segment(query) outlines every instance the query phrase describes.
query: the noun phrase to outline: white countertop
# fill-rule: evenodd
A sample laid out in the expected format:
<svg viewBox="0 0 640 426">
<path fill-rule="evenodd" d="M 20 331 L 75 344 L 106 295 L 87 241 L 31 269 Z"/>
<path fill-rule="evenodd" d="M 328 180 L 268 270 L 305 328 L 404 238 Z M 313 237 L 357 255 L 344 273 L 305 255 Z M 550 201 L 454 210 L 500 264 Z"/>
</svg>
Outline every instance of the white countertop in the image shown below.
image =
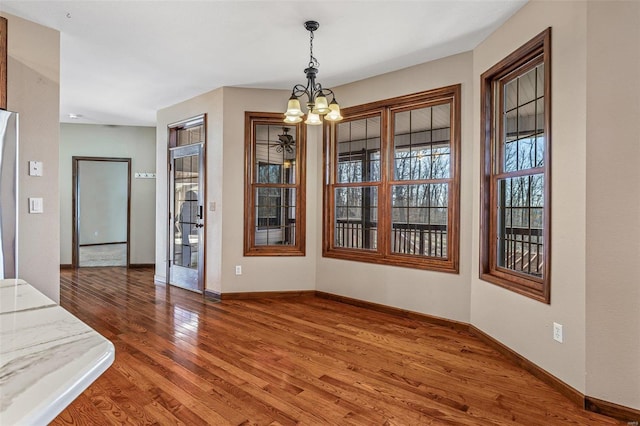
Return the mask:
<svg viewBox="0 0 640 426">
<path fill-rule="evenodd" d="M 17 279 L 0 279 L 0 422 L 1 426 L 18 425 L 40 425 L 49 423 L 109 367 L 113 363 L 115 351 L 113 344 L 83 322 L 24 281 Z"/>
</svg>

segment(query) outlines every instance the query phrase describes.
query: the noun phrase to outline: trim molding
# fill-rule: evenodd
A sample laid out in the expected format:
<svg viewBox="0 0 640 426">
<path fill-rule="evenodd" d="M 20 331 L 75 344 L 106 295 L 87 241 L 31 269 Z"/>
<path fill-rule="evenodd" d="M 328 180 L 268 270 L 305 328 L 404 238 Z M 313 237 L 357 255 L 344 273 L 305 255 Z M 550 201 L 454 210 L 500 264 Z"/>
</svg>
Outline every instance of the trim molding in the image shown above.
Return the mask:
<svg viewBox="0 0 640 426">
<path fill-rule="evenodd" d="M 640 411 L 632 408 L 584 395 L 574 388 L 521 355 L 473 325 L 466 323 L 430 315 L 361 300 L 319 291 L 315 291 L 316 296 L 327 299 L 401 317 L 414 319 L 462 331 L 468 331 L 490 346 L 515 364 L 558 391 L 579 407 L 589 411 L 608 416 L 619 420 L 626 421 L 631 425 L 636 426 L 640 423 Z"/>
<path fill-rule="evenodd" d="M 295 290 L 293 291 L 274 291 L 252 292 L 241 292 L 221 293 L 209 292 L 213 295 L 217 294 L 220 300 L 245 300 L 250 299 L 273 298 L 284 298 L 304 296 L 314 296 L 318 293 L 314 290 Z"/>
<path fill-rule="evenodd" d="M 221 301 L 221 294 L 218 292 L 210 290 L 206 290 L 206 288 L 203 293 L 205 297 L 209 299 L 217 302 Z"/>
<path fill-rule="evenodd" d="M 152 263 L 138 263 L 134 264 L 129 264 L 128 268 L 132 269 L 149 268 L 154 268 L 156 264 Z M 74 269 L 74 266 L 71 264 L 60 264 L 60 268 L 61 270 L 66 269 Z"/>
<path fill-rule="evenodd" d="M 607 401 L 588 396 L 585 396 L 585 409 L 597 413 L 628 422 L 629 426 L 633 425 L 638 426 L 640 423 L 640 411 L 632 408 L 620 405 Z"/>
<path fill-rule="evenodd" d="M 7 93 L 8 89 L 7 82 L 8 53 L 8 20 L 4 17 L 0 17 L 0 109 L 7 109 Z"/>
<path fill-rule="evenodd" d="M 580 407 L 585 408 L 585 396 L 577 390 L 513 350 L 483 331 L 472 325 L 469 325 L 469 331 L 481 340 L 490 346 L 518 366 L 552 387 L 557 390 L 569 399 L 575 404 Z"/>
<path fill-rule="evenodd" d="M 315 292 L 317 297 L 323 298 L 376 311 L 402 317 L 426 322 L 458 330 L 468 331 L 470 326 L 466 323 L 430 315 L 402 309 L 362 300 L 320 291 Z"/>
</svg>

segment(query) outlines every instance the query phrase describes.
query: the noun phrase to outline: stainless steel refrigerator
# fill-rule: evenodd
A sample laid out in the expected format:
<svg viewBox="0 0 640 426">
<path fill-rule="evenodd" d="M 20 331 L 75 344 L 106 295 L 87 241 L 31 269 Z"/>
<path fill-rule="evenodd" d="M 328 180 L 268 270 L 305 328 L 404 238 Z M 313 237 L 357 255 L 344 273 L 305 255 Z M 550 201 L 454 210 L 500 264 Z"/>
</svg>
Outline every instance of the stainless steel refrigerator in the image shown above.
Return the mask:
<svg viewBox="0 0 640 426">
<path fill-rule="evenodd" d="M 18 206 L 17 202 L 18 192 L 18 113 L 8 111 L 0 109 L 0 243 L 0 278 L 16 278 L 18 271 Z"/>
</svg>

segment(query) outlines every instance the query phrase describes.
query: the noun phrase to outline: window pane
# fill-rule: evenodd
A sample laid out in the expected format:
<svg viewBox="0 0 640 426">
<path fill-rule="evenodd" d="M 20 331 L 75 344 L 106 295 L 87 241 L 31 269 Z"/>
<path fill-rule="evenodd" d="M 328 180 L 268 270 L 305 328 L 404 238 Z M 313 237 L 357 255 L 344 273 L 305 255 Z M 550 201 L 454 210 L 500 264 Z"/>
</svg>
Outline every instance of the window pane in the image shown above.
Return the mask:
<svg viewBox="0 0 640 426">
<path fill-rule="evenodd" d="M 189 128 L 182 128 L 177 130 L 176 146 L 183 146 L 192 144 L 197 143 L 204 142 L 204 124 L 200 124 Z"/>
<path fill-rule="evenodd" d="M 544 195 L 544 174 L 537 174 L 525 176 L 501 179 L 498 182 L 498 245 L 497 253 L 498 259 L 498 266 L 537 277 L 542 277 L 544 259 L 543 255 Z"/>
<path fill-rule="evenodd" d="M 255 183 L 284 183 L 295 184 L 295 174 L 296 144 L 296 131 L 295 127 L 291 127 L 275 125 L 256 125 L 255 130 L 255 148 L 254 165 L 256 172 Z"/>
<path fill-rule="evenodd" d="M 377 187 L 344 187 L 335 189 L 335 247 L 367 249 L 374 250 L 377 248 Z"/>
<path fill-rule="evenodd" d="M 420 180 L 446 178 L 450 177 L 450 104 L 435 106 L 394 113 L 394 180 Z"/>
<path fill-rule="evenodd" d="M 360 182 L 371 182 L 380 180 L 380 116 L 344 122 L 340 122 L 336 127 L 336 135 L 338 158 L 338 170 L 336 179 L 337 183 Z"/>
<path fill-rule="evenodd" d="M 503 172 L 509 172 L 544 166 L 544 145 L 543 140 L 545 131 L 544 126 L 544 65 L 539 65 L 521 76 L 504 84 L 503 125 Z"/>
<path fill-rule="evenodd" d="M 256 210 L 255 239 L 255 244 L 259 246 L 264 245 L 295 245 L 295 232 L 296 228 L 295 207 L 296 192 L 294 188 L 256 188 L 254 205 Z"/>
<path fill-rule="evenodd" d="M 448 184 L 422 184 L 418 185 L 392 185 L 391 190 L 392 218 L 391 241 L 391 251 L 397 253 L 446 258 L 447 254 L 448 192 Z"/>
</svg>

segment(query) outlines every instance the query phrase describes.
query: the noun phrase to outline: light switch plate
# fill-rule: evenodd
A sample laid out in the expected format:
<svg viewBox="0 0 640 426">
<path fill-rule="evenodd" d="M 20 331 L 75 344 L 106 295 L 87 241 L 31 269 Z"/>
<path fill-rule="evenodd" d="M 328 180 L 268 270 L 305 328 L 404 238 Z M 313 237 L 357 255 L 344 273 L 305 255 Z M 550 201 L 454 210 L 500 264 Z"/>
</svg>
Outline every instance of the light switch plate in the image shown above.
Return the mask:
<svg viewBox="0 0 640 426">
<path fill-rule="evenodd" d="M 29 175 L 32 176 L 43 176 L 43 162 L 39 161 L 29 161 Z"/>
<path fill-rule="evenodd" d="M 38 214 L 43 213 L 43 198 L 29 198 L 29 213 L 32 214 Z"/>
</svg>

